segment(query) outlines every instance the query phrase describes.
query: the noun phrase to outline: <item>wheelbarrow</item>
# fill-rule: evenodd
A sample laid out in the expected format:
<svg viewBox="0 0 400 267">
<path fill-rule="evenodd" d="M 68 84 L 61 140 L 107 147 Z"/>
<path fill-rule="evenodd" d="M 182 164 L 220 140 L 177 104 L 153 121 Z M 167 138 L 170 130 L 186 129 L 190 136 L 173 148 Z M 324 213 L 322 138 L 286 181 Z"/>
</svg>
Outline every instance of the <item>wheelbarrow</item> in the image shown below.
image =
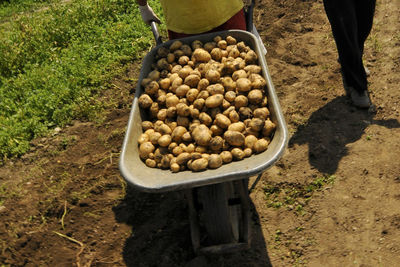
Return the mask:
<svg viewBox="0 0 400 267">
<path fill-rule="evenodd" d="M 232 30 L 203 34 L 179 39 L 184 43 L 189 44 L 198 39 L 204 43 L 211 41 L 217 34 L 223 38 L 229 35 L 246 43 L 257 53 L 263 76 L 267 83 L 266 94 L 269 102 L 270 118 L 276 125 L 276 129 L 267 150 L 240 161 L 234 161 L 217 169 L 211 169 L 201 172 L 184 171 L 176 173 L 160 169 L 147 167 L 140 159 L 137 140 L 142 133 L 141 122 L 147 118 L 141 111 L 138 104 L 138 98 L 144 92 L 140 84 L 150 71 L 156 55 L 156 51 L 162 46 L 169 47 L 173 41 L 162 42 L 155 23 L 152 23 L 152 28 L 157 44 L 144 58 L 141 69 L 120 156 L 119 167 L 121 174 L 128 183 L 139 190 L 151 193 L 158 193 L 172 191 L 183 191 L 187 201 L 188 205 L 192 245 L 196 254 L 227 253 L 250 248 L 251 233 L 250 218 L 250 202 L 248 186 L 249 177 L 259 175 L 255 183 L 256 183 L 261 173 L 273 165 L 283 154 L 288 142 L 288 132 L 278 99 L 270 76 L 265 58 L 266 50 L 259 37 L 250 31 Z M 256 28 L 251 23 L 253 32 Z"/>
</svg>

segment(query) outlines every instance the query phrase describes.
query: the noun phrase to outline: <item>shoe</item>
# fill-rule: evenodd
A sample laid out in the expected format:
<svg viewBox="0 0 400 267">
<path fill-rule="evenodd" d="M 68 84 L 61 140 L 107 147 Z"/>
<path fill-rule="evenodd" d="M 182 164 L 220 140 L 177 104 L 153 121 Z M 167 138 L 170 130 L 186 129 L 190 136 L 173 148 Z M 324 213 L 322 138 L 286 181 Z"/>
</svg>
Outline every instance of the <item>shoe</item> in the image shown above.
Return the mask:
<svg viewBox="0 0 400 267">
<path fill-rule="evenodd" d="M 371 73 L 369 69 L 365 66 L 364 65 L 364 69 L 367 77 L 370 76 Z"/>
<path fill-rule="evenodd" d="M 348 87 L 344 89 L 346 89 L 347 93 L 350 97 L 354 106 L 360 108 L 369 108 L 371 105 L 372 104 L 368 93 L 366 90 L 362 92 L 360 92 L 356 90 L 352 87 Z"/>
</svg>

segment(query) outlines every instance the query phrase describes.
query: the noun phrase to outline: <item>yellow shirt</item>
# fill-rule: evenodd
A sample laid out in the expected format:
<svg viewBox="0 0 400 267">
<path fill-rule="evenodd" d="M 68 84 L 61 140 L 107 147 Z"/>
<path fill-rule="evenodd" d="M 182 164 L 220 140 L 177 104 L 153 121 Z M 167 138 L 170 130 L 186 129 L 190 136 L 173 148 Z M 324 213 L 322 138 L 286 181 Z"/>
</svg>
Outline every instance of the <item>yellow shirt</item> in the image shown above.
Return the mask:
<svg viewBox="0 0 400 267">
<path fill-rule="evenodd" d="M 160 0 L 163 10 L 167 28 L 172 31 L 179 33 L 196 34 L 206 32 L 223 24 L 243 8 L 244 5 L 242 0 Z"/>
</svg>

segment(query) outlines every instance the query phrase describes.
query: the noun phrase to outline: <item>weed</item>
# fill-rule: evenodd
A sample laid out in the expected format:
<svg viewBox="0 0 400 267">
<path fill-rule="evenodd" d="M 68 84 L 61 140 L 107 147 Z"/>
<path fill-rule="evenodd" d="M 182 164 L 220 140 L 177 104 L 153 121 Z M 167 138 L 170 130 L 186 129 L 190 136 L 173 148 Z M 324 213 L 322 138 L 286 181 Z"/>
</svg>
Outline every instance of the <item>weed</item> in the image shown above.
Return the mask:
<svg viewBox="0 0 400 267">
<path fill-rule="evenodd" d="M 308 202 L 314 192 L 320 190 L 325 185 L 329 184 L 333 184 L 335 180 L 335 176 L 323 176 L 315 179 L 311 182 L 305 185 L 291 184 L 281 184 L 283 185 L 269 184 L 263 187 L 264 192 L 266 199 L 268 207 L 278 208 L 285 207 L 290 210 L 294 210 L 298 215 L 305 215 L 306 211 L 305 212 L 304 207 Z"/>
<path fill-rule="evenodd" d="M 99 121 L 105 119 L 102 115 L 103 107 L 108 104 L 95 99 L 112 78 L 124 70 L 128 62 L 140 59 L 154 42 L 150 28 L 141 21 L 139 12 L 134 0 L 104 0 L 92 1 L 88 0 L 70 1 L 50 0 L 26 0 L 0 4 L 0 161 L 12 157 L 21 155 L 30 149 L 29 142 L 33 138 L 47 134 L 50 129 L 68 124 L 72 119 L 81 119 Z M 160 4 L 154 0 L 149 2 L 163 20 Z M 160 30 L 166 30 L 163 25 Z"/>
</svg>

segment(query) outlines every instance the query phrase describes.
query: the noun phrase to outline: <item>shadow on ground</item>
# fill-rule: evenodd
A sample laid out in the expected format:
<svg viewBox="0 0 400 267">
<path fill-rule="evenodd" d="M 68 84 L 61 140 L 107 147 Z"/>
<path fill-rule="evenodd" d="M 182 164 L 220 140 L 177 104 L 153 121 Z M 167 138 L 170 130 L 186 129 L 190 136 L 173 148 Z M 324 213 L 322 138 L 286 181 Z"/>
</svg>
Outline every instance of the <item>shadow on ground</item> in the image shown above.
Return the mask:
<svg viewBox="0 0 400 267">
<path fill-rule="evenodd" d="M 293 147 L 296 144 L 308 144 L 309 148 L 309 161 L 312 166 L 322 173 L 330 174 L 334 174 L 338 167 L 340 160 L 348 153 L 346 145 L 359 140 L 368 126 L 374 124 L 390 128 L 399 128 L 400 124 L 396 119 L 381 120 L 374 120 L 375 112 L 362 109 L 355 108 L 349 105 L 347 97 L 342 96 L 336 98 L 324 106 L 313 113 L 306 124 L 299 126 L 297 130 L 289 142 L 289 147 Z"/>
<path fill-rule="evenodd" d="M 123 252 L 123 257 L 127 267 L 174 266 L 181 266 L 190 267 L 205 266 L 209 267 L 218 266 L 257 266 L 266 267 L 271 265 L 257 212 L 251 202 L 252 222 L 252 236 L 251 249 L 229 254 L 209 256 L 196 256 L 193 251 L 190 234 L 190 229 L 187 204 L 182 192 L 173 192 L 152 194 L 140 192 L 133 188 L 127 187 L 125 199 L 121 201 L 119 205 L 114 208 L 115 217 L 118 222 L 127 224 L 133 227 L 131 234 L 125 241 Z"/>
</svg>

